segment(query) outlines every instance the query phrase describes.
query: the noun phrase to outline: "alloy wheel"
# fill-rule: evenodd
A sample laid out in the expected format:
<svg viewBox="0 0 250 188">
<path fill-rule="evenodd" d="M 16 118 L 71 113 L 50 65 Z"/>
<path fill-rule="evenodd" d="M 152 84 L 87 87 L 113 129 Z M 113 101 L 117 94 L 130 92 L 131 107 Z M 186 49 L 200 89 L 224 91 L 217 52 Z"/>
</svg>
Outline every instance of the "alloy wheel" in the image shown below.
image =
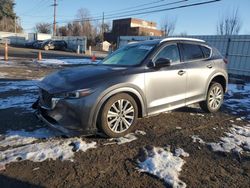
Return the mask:
<svg viewBox="0 0 250 188">
<path fill-rule="evenodd" d="M 107 120 L 108 126 L 113 132 L 117 133 L 121 133 L 129 129 L 131 125 L 132 125 L 135 118 L 135 110 L 132 104 L 129 100 L 123 99 L 119 99 L 112 104 L 107 114 Z"/>
<path fill-rule="evenodd" d="M 220 107 L 223 99 L 223 93 L 222 89 L 218 86 L 216 86 L 212 88 L 209 94 L 209 96 L 208 103 L 211 109 L 215 110 Z"/>
</svg>

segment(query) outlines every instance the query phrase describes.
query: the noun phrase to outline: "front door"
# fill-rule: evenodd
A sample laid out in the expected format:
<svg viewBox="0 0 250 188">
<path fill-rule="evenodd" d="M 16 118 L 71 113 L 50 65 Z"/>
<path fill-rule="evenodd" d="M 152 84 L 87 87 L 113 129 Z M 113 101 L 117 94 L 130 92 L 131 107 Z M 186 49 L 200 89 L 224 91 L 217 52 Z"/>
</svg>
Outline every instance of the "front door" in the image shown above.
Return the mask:
<svg viewBox="0 0 250 188">
<path fill-rule="evenodd" d="M 164 67 L 160 69 L 151 68 L 146 71 L 145 76 L 146 95 L 148 112 L 148 115 L 158 113 L 180 107 L 185 105 L 185 101 L 186 83 L 187 76 L 185 68 L 185 65 L 180 62 L 180 58 L 178 46 L 175 44 L 168 44 L 162 47 L 161 49 L 153 59 L 153 62 L 160 58 L 167 58 L 171 60 L 171 65 L 167 67 Z"/>
</svg>

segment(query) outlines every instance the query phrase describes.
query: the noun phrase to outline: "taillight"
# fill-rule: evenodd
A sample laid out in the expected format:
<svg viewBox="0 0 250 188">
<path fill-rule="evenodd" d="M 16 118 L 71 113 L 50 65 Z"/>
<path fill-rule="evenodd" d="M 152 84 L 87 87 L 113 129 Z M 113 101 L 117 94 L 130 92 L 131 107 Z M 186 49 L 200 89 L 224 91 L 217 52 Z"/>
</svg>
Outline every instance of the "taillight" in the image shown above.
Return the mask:
<svg viewBox="0 0 250 188">
<path fill-rule="evenodd" d="M 229 64 L 228 59 L 224 58 L 223 60 L 225 64 L 228 64 L 228 62 Z"/>
</svg>

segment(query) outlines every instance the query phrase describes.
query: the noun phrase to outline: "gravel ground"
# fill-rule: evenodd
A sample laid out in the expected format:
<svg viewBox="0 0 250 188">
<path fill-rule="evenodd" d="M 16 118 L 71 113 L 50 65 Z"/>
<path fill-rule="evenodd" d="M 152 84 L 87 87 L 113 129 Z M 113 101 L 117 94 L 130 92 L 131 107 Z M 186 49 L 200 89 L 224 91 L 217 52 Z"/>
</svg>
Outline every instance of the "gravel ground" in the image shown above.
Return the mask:
<svg viewBox="0 0 250 188">
<path fill-rule="evenodd" d="M 224 134 L 233 124 L 241 126 L 245 126 L 250 123 L 245 120 L 239 120 L 237 114 L 232 115 L 225 105 L 221 111 L 215 114 L 209 114 L 203 113 L 198 107 L 188 107 L 179 109 L 170 113 L 165 113 L 148 118 L 140 119 L 135 128 L 146 132 L 146 135 L 137 134 L 137 140 L 120 145 L 114 144 L 108 140 L 99 136 L 83 137 L 80 138 L 88 143 L 96 142 L 97 148 L 85 151 L 74 152 L 74 161 L 50 160 L 46 160 L 42 162 L 33 162 L 28 160 L 7 164 L 5 170 L 0 171 L 0 187 L 111 187 L 170 187 L 165 182 L 150 174 L 139 172 L 137 159 L 143 157 L 142 148 L 152 146 L 166 148 L 172 151 L 178 148 L 182 148 L 189 154 L 183 167 L 179 177 L 189 187 L 249 187 L 250 183 L 250 156 L 249 152 L 241 153 L 233 153 L 213 152 L 207 145 L 193 142 L 191 136 L 197 135 L 207 142 L 218 142 Z M 10 82 L 12 78 L 25 79 L 37 79 L 62 67 L 40 67 L 27 65 L 26 63 L 21 63 L 14 66 L 0 66 L 0 73 L 7 75 L 8 79 L 1 79 L 0 87 L 0 101 L 4 101 L 8 97 L 36 95 L 36 90 L 14 89 L 15 90 L 1 92 L 4 87 L 3 82 Z M 47 126 L 37 120 L 32 111 L 28 111 L 26 106 L 19 106 L 0 110 L 0 134 L 3 135 L 9 130 L 22 130 L 31 131 L 41 128 L 45 128 Z M 34 143 L 47 142 L 43 139 L 39 139 Z M 65 139 L 61 137 L 53 137 L 52 140 Z M 0 153 L 7 149 L 5 148 L 0 148 Z M 241 112 L 241 116 L 248 115 Z"/>
</svg>

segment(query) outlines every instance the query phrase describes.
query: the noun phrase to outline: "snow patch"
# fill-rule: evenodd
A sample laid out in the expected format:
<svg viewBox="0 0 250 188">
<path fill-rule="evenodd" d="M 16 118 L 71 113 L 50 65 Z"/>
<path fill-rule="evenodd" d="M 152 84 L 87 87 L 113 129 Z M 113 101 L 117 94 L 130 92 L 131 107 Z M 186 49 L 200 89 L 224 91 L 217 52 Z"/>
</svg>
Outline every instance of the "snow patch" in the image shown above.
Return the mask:
<svg viewBox="0 0 250 188">
<path fill-rule="evenodd" d="M 197 135 L 192 135 L 191 137 L 194 143 L 198 142 L 198 143 L 202 144 L 206 144 L 205 141 L 204 141 Z"/>
<path fill-rule="evenodd" d="M 190 113 L 191 116 L 196 116 L 194 115 L 204 117 L 206 115 L 199 113 Z"/>
<path fill-rule="evenodd" d="M 109 141 L 113 141 L 114 142 L 110 142 L 103 144 L 105 145 L 109 145 L 116 144 L 120 145 L 131 142 L 138 139 L 137 135 L 146 135 L 146 132 L 140 130 L 136 130 L 135 133 L 130 133 L 122 137 L 117 138 L 113 138 L 109 139 Z"/>
<path fill-rule="evenodd" d="M 240 126 L 234 125 L 230 128 L 229 132 L 225 133 L 227 135 L 224 137 L 222 137 L 218 143 L 208 143 L 208 144 L 212 149 L 213 151 L 218 152 L 216 151 L 225 152 L 234 152 L 241 153 L 244 151 L 250 151 L 250 124 L 247 125 L 242 127 Z"/>
<path fill-rule="evenodd" d="M 154 175 L 162 179 L 168 184 L 175 188 L 185 188 L 186 184 L 182 181 L 179 178 L 180 173 L 185 162 L 183 159 L 178 156 L 176 156 L 172 153 L 161 148 L 157 147 L 153 147 L 152 149 L 145 149 L 146 158 L 144 161 L 140 161 L 138 162 L 139 170 L 142 172 L 146 172 Z M 186 153 L 185 155 L 187 156 L 186 152 L 180 148 L 175 152 L 179 155 Z"/>
<path fill-rule="evenodd" d="M 28 80 L 26 81 L 0 81 L 0 92 L 7 92 L 15 90 L 26 91 L 33 91 L 33 92 L 38 90 L 37 85 L 36 87 L 37 81 L 38 80 Z"/>
<path fill-rule="evenodd" d="M 185 157 L 189 157 L 189 153 L 185 152 L 182 148 L 179 148 L 175 149 L 175 156 L 180 157 L 180 156 Z"/>
<path fill-rule="evenodd" d="M 91 62 L 93 61 L 89 58 L 84 58 L 80 59 L 46 59 L 38 60 L 37 63 L 45 65 L 73 65 L 90 64 L 96 64 L 101 60 L 96 60 L 95 62 Z"/>
<path fill-rule="evenodd" d="M 220 138 L 220 141 L 217 143 L 213 142 L 209 143 L 207 143 L 201 139 L 198 135 L 194 135 L 190 138 L 192 138 L 194 143 L 199 142 L 197 143 L 209 145 L 208 146 L 214 151 L 217 152 L 230 152 L 243 153 L 244 151 L 249 152 L 250 152 L 250 124 L 249 124 L 245 126 L 232 125 L 232 126 L 229 130 L 229 132 L 225 132 L 225 134 L 226 136 Z"/>
<path fill-rule="evenodd" d="M 17 108 L 23 108 L 27 110 L 32 111 L 31 106 L 36 100 L 38 98 L 34 94 L 38 89 L 36 85 L 37 81 L 35 80 L 29 80 L 27 81 L 0 81 L 0 91 L 1 93 L 15 91 L 24 91 L 25 93 L 18 96 L 11 96 L 6 98 L 2 98 L 0 101 L 0 109 Z"/>
<path fill-rule="evenodd" d="M 8 75 L 8 73 L 6 73 L 0 72 L 0 78 L 6 78 Z"/>
<path fill-rule="evenodd" d="M 228 86 L 228 91 L 225 95 L 224 102 L 223 104 L 226 110 L 235 115 L 240 115 L 238 116 L 246 115 L 246 118 L 246 119 L 250 120 L 250 107 L 249 109 L 250 103 L 250 85 L 249 83 L 244 85 L 230 84 Z M 249 114 L 247 115 L 245 114 Z"/>
<path fill-rule="evenodd" d="M 1 140 L 0 141 L 0 147 L 15 146 L 19 146 L 32 143 L 33 142 L 39 139 L 45 139 L 62 135 L 62 133 L 52 130 L 45 128 L 41 128 L 30 132 L 23 130 L 19 130 L 15 131 L 11 130 L 7 131 L 6 135 L 0 135 L 0 138 L 4 138 Z"/>
<path fill-rule="evenodd" d="M 74 153 L 80 151 L 84 152 L 91 148 L 96 148 L 96 142 L 87 143 L 80 138 L 72 138 L 64 139 L 56 138 L 54 137 L 59 136 L 62 134 L 46 128 L 41 128 L 30 132 L 23 130 L 14 131 L 10 130 L 4 135 L 0 135 L 1 140 L 0 141 L 0 148 L 9 147 L 5 150 L 1 150 L 0 161 L 0 169 L 5 170 L 5 165 L 12 162 L 16 162 L 26 160 L 30 160 L 34 162 L 41 162 L 47 159 L 51 159 L 56 160 L 56 159 L 73 161 Z"/>
<path fill-rule="evenodd" d="M 25 111 L 33 111 L 32 107 L 31 109 L 32 104 L 36 101 L 37 97 L 31 94 L 27 94 L 19 96 L 4 98 L 6 99 L 1 99 L 0 104 L 0 109 L 17 108 L 22 108 L 27 110 Z"/>
<path fill-rule="evenodd" d="M 29 160 L 35 162 L 41 162 L 50 159 L 56 160 L 56 159 L 73 161 L 73 157 L 75 152 L 79 151 L 83 151 L 84 152 L 91 148 L 96 148 L 96 142 L 87 143 L 81 139 L 79 138 L 68 138 L 70 139 L 49 140 L 45 142 L 30 144 L 12 149 L 4 150 L 6 151 L 1 151 L 0 163 L 0 167 L 2 167 L 12 162 L 16 162 L 25 160 Z"/>
</svg>

